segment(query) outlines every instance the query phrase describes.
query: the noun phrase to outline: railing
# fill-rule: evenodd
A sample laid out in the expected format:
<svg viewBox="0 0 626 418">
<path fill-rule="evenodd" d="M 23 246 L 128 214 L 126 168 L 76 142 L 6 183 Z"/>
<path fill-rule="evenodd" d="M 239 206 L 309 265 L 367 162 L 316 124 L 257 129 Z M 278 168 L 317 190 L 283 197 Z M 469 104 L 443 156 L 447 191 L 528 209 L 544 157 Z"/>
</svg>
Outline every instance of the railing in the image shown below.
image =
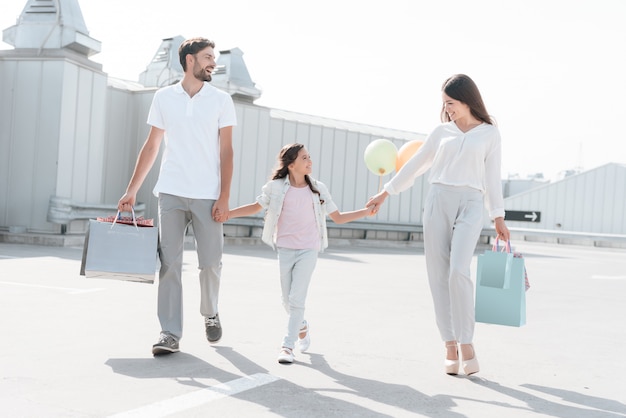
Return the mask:
<svg viewBox="0 0 626 418">
<path fill-rule="evenodd" d="M 389 223 L 362 221 L 354 221 L 343 224 L 336 224 L 329 220 L 327 223 L 330 237 L 337 234 L 333 234 L 333 230 L 341 231 L 346 230 L 359 231 L 361 239 L 372 239 L 381 238 L 383 233 L 392 233 L 394 238 L 388 238 L 389 240 L 404 241 L 423 241 L 423 229 L 422 225 L 410 223 Z M 263 218 L 257 217 L 240 217 L 228 221 L 224 224 L 227 226 L 249 227 L 248 235 L 251 236 L 254 228 L 263 228 Z M 486 229 L 481 234 L 481 242 L 489 243 L 489 234 L 496 234 L 491 230 Z"/>
<path fill-rule="evenodd" d="M 526 228 L 508 227 L 514 239 L 529 241 L 542 241 L 563 244 L 582 244 L 600 247 L 611 247 L 626 248 L 626 235 L 583 232 L 550 230 Z M 355 221 L 344 224 L 336 224 L 330 221 L 326 224 L 329 230 L 350 230 L 361 231 L 362 238 L 367 239 L 379 232 L 400 233 L 405 239 L 397 238 L 395 240 L 418 241 L 423 240 L 423 226 L 418 224 L 396 223 L 386 223 L 362 221 Z M 253 228 L 263 228 L 263 219 L 259 217 L 242 217 L 227 221 L 226 225 L 249 227 L 249 236 L 253 235 Z M 495 228 L 491 227 L 484 227 L 481 232 L 479 242 L 483 244 L 490 244 L 496 236 Z"/>
<path fill-rule="evenodd" d="M 117 214 L 117 204 L 99 204 L 76 202 L 70 199 L 56 196 L 52 196 L 49 201 L 49 206 L 47 216 L 47 221 L 52 223 L 61 224 L 61 233 L 65 234 L 68 226 L 71 221 L 82 220 L 94 219 L 98 217 L 105 217 Z M 144 214 L 146 205 L 142 203 L 135 204 L 135 215 L 138 217 Z"/>
<path fill-rule="evenodd" d="M 561 244 L 584 244 L 599 247 L 613 247 L 626 248 L 626 235 L 616 234 L 570 231 L 566 231 L 526 228 L 509 227 L 512 235 L 527 241 L 543 241 Z M 495 230 L 492 235 L 495 236 Z"/>
</svg>

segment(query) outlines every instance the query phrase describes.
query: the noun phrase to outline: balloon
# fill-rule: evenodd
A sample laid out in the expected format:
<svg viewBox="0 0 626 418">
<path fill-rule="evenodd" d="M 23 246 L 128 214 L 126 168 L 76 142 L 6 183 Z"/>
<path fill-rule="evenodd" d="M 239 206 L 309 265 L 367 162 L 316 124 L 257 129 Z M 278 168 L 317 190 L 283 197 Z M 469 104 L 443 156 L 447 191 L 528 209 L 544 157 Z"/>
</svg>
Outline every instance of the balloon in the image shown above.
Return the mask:
<svg viewBox="0 0 626 418">
<path fill-rule="evenodd" d="M 365 149 L 364 158 L 367 168 L 373 173 L 380 176 L 387 174 L 394 169 L 397 157 L 397 148 L 391 141 L 384 139 L 378 139 L 371 142 Z"/>
<path fill-rule="evenodd" d="M 396 171 L 399 171 L 404 164 L 413 156 L 422 145 L 424 141 L 413 140 L 408 142 L 401 146 L 401 147 L 398 151 L 397 159 L 395 165 Z"/>
</svg>

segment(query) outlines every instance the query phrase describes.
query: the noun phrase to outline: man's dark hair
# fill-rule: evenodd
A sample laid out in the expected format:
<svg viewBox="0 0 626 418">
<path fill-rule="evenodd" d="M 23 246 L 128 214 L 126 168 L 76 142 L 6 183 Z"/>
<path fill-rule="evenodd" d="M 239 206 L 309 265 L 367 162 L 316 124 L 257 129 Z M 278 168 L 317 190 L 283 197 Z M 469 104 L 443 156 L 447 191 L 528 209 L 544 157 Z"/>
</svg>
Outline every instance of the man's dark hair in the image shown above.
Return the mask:
<svg viewBox="0 0 626 418">
<path fill-rule="evenodd" d="M 194 55 L 200 51 L 208 47 L 215 48 L 215 42 L 205 38 L 197 37 L 190 39 L 186 40 L 180 45 L 179 50 L 179 59 L 184 71 L 186 71 L 186 56 L 189 54 Z"/>
</svg>

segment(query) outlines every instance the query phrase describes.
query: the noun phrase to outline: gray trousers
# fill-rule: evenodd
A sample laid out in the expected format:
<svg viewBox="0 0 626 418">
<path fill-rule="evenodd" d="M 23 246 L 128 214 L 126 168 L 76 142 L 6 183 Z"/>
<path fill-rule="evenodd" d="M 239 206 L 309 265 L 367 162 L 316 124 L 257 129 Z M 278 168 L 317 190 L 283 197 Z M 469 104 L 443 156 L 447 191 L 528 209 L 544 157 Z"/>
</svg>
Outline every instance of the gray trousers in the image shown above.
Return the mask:
<svg viewBox="0 0 626 418">
<path fill-rule="evenodd" d="M 293 349 L 304 320 L 305 304 L 309 286 L 318 258 L 318 250 L 314 249 L 305 249 L 301 250 L 284 248 L 277 248 L 278 255 L 281 284 L 282 305 L 288 314 L 287 332 L 283 339 L 282 346 Z"/>
<path fill-rule="evenodd" d="M 432 184 L 425 202 L 423 219 L 425 255 L 428 277 L 434 304 L 436 321 L 442 340 L 447 341 L 458 341 L 463 344 L 472 343 L 475 324 L 474 299 L 474 284 L 471 278 L 470 268 L 472 259 L 483 225 L 483 196 L 480 191 L 470 188 Z"/>
<path fill-rule="evenodd" d="M 190 199 L 161 193 L 158 200 L 159 214 L 159 234 L 160 238 L 159 249 L 161 265 L 159 276 L 158 299 L 158 316 L 162 331 L 180 339 L 183 334 L 183 311 L 182 270 L 184 238 L 188 225 L 192 224 L 197 249 L 200 286 L 200 313 L 204 316 L 213 316 L 218 313 L 218 304 L 223 248 L 223 224 L 213 220 L 211 213 L 215 200 L 203 199 Z"/>
</svg>

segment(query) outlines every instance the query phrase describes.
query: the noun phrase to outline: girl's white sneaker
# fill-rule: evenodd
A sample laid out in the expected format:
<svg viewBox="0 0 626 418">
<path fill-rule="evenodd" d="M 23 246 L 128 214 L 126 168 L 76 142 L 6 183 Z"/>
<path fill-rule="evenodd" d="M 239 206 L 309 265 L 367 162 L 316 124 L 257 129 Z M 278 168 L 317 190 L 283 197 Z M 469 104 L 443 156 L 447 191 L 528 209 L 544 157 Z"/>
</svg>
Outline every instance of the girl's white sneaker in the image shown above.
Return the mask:
<svg viewBox="0 0 626 418">
<path fill-rule="evenodd" d="M 278 362 L 282 364 L 289 364 L 294 362 L 294 355 L 292 349 L 286 347 L 282 347 L 280 352 L 279 353 L 278 358 Z"/>
</svg>

